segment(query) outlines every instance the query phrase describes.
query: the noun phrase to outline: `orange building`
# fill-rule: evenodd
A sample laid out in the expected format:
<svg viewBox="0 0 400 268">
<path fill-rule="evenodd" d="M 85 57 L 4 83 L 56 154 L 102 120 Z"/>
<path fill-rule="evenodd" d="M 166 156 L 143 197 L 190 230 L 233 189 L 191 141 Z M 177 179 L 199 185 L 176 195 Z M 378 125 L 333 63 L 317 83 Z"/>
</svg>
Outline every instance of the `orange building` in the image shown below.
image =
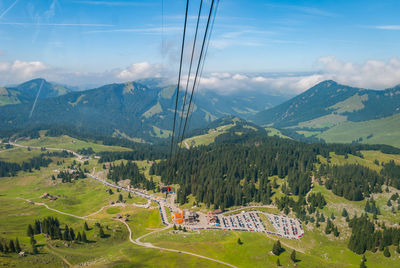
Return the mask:
<svg viewBox="0 0 400 268">
<path fill-rule="evenodd" d="M 174 216 L 174 222 L 178 224 L 182 224 L 183 222 L 183 213 L 175 213 Z"/>
</svg>

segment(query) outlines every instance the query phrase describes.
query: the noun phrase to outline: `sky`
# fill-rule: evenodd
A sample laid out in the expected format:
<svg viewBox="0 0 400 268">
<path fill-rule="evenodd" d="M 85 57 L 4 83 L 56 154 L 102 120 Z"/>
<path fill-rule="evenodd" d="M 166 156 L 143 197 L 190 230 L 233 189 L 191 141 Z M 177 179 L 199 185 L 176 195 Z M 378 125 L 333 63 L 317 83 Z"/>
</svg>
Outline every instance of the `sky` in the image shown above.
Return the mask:
<svg viewBox="0 0 400 268">
<path fill-rule="evenodd" d="M 331 0 L 290 1 L 248 0 L 220 0 L 212 33 L 201 84 L 202 88 L 227 93 L 239 90 L 261 90 L 289 94 L 297 94 L 326 79 L 333 79 L 341 83 L 353 86 L 378 89 L 392 87 L 400 83 L 400 19 L 398 15 L 400 1 L 394 0 Z M 160 77 L 177 78 L 180 48 L 182 37 L 186 0 L 141 0 L 137 1 L 115 0 L 0 0 L 0 85 L 16 84 L 39 76 L 55 82 L 71 85 L 99 85 L 107 83 L 128 81 L 149 77 Z M 183 71 L 186 76 L 200 0 L 190 0 L 189 14 Z M 199 32 L 204 31 L 211 0 L 204 0 Z M 197 56 L 201 44 L 197 44 Z"/>
</svg>

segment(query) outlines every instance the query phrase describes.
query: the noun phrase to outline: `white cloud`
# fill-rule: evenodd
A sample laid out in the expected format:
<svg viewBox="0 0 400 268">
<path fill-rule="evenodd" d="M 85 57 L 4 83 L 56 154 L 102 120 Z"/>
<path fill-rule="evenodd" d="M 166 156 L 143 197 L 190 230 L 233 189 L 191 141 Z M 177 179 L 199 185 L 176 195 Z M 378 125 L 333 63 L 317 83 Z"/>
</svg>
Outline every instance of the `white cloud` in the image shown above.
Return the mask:
<svg viewBox="0 0 400 268">
<path fill-rule="evenodd" d="M 17 60 L 13 62 L 0 62 L 0 79 L 5 80 L 9 82 L 13 82 L 31 78 L 36 77 L 43 73 L 45 71 L 49 69 L 45 64 L 39 61 L 33 61 L 29 62 Z"/>
<path fill-rule="evenodd" d="M 243 73 L 216 72 L 203 75 L 200 82 L 200 90 L 211 90 L 227 95 L 233 92 L 242 91 L 260 91 L 271 94 L 298 94 L 323 81 L 331 79 L 345 85 L 375 89 L 385 89 L 400 84 L 400 59 L 394 58 L 387 61 L 369 60 L 361 64 L 341 61 L 334 57 L 322 57 L 317 60 L 320 68 L 317 72 L 304 74 L 294 73 L 263 73 L 259 74 Z M 72 85 L 99 85 L 117 82 L 123 82 L 152 77 L 166 77 L 170 79 L 170 83 L 176 83 L 177 72 L 173 72 L 161 64 L 153 64 L 146 62 L 134 63 L 124 69 L 118 68 L 101 72 L 73 72 L 58 68 L 50 67 L 39 61 L 30 62 L 17 60 L 13 62 L 0 62 L 0 85 L 19 83 L 33 78 L 42 77 L 52 81 Z M 186 77 L 183 73 L 182 83 L 186 83 Z M 190 81 L 193 82 L 193 73 Z"/>
<path fill-rule="evenodd" d="M 393 58 L 387 61 L 373 60 L 368 60 L 362 64 L 358 64 L 350 62 L 343 62 L 333 57 L 323 57 L 318 60 L 318 62 L 323 64 L 324 76 L 326 78 L 332 79 L 340 83 L 353 86 L 364 88 L 382 89 L 392 87 L 400 83 L 400 62 L 398 58 Z"/>
<path fill-rule="evenodd" d="M 361 64 L 357 64 L 350 62 L 343 62 L 334 57 L 323 57 L 316 60 L 321 66 L 320 71 L 310 74 L 269 74 L 249 75 L 225 73 L 212 73 L 203 77 L 200 86 L 202 90 L 212 90 L 224 94 L 228 94 L 235 91 L 252 90 L 257 90 L 267 92 L 274 94 L 298 94 L 323 81 L 332 79 L 339 83 L 346 85 L 363 88 L 378 89 L 385 89 L 400 84 L 400 59 L 394 58 L 387 61 L 369 60 Z"/>
<path fill-rule="evenodd" d="M 159 77 L 161 76 L 162 66 L 160 65 L 153 65 L 147 62 L 139 62 L 141 63 L 136 63 L 121 71 L 117 74 L 117 78 L 128 80 L 133 80 L 141 78 L 155 77 Z"/>
</svg>

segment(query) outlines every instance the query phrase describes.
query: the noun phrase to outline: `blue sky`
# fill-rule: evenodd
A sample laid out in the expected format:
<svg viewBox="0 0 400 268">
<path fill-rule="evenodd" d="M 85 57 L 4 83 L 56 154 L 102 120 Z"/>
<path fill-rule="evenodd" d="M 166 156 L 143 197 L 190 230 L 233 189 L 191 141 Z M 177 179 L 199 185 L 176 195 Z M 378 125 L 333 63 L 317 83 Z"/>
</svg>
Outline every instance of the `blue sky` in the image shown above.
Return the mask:
<svg viewBox="0 0 400 268">
<path fill-rule="evenodd" d="M 38 75 L 73 84 L 107 82 L 134 79 L 144 76 L 159 75 L 160 71 L 176 74 L 186 1 L 178 0 L 135 1 L 71 0 L 1 0 L 0 5 L 0 84 L 15 82 Z M 306 72 L 314 75 L 324 73 L 358 86 L 373 87 L 386 86 L 397 83 L 398 66 L 400 35 L 400 1 L 322 1 L 221 0 L 218 11 L 206 65 L 206 73 L 229 73 L 231 78 L 236 74 L 257 77 L 254 73 L 279 72 Z M 364 71 L 364 76 L 372 75 L 364 70 L 371 67 L 370 62 L 377 71 L 381 63 L 389 70 L 382 81 L 388 81 L 387 75 L 392 76 L 386 84 L 373 83 L 365 84 L 344 78 Z M 191 0 L 189 28 L 193 30 L 199 0 Z M 205 0 L 205 7 L 209 7 L 211 0 Z M 350 69 L 346 75 L 342 73 L 345 68 Z M 271 79 L 265 73 L 262 78 Z M 222 86 L 215 83 L 214 88 Z M 295 76 L 307 77 L 303 74 Z"/>
</svg>

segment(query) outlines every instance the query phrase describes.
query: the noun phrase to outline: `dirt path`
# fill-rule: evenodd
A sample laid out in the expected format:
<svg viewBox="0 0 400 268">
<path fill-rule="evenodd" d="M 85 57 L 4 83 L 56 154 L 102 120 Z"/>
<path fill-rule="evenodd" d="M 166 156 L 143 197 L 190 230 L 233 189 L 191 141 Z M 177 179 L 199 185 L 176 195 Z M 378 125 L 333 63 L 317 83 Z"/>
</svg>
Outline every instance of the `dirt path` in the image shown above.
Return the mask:
<svg viewBox="0 0 400 268">
<path fill-rule="evenodd" d="M 64 212 L 58 210 L 50 207 L 46 204 L 44 203 L 32 202 L 31 200 L 18 197 L 16 198 L 19 199 L 35 204 L 33 205 L 40 205 L 44 206 L 48 209 L 64 215 L 70 216 L 76 218 L 84 220 L 86 218 L 84 217 L 79 216 Z"/>
<path fill-rule="evenodd" d="M 237 268 L 237 267 L 231 264 L 211 258 L 197 254 L 189 252 L 178 250 L 166 248 L 162 248 L 154 245 L 150 243 L 146 243 L 139 241 L 143 238 L 151 234 L 165 230 L 171 227 L 168 226 L 163 228 L 146 234 L 140 237 L 135 240 L 132 239 L 132 232 L 128 224 L 122 220 L 118 220 L 123 223 L 127 228 L 129 232 L 129 239 L 131 243 L 149 248 L 157 249 L 171 252 L 180 253 L 181 253 L 205 259 L 225 265 L 230 267 Z"/>
<path fill-rule="evenodd" d="M 311 179 L 312 179 L 311 187 L 310 191 L 306 194 L 305 198 L 307 205 L 308 203 L 308 197 L 311 193 L 314 187 L 315 182 L 315 178 L 313 175 Z"/>
<path fill-rule="evenodd" d="M 190 149 L 190 146 L 188 145 L 186 140 L 184 140 L 184 142 L 186 149 Z"/>
<path fill-rule="evenodd" d="M 60 254 L 54 251 L 54 249 L 50 244 L 46 244 L 46 247 L 43 248 L 48 251 L 51 254 L 55 255 L 61 259 L 62 259 L 62 260 L 68 267 L 72 267 L 73 265 L 64 257 Z"/>
<path fill-rule="evenodd" d="M 48 209 L 56 212 L 62 214 L 76 218 L 84 220 L 99 213 L 106 208 L 112 207 L 125 206 L 130 206 L 128 205 L 122 204 L 106 205 L 102 207 L 97 211 L 85 216 L 79 216 L 68 213 L 66 213 L 50 207 L 46 204 L 44 203 L 34 202 L 28 199 L 20 198 L 22 197 L 17 197 L 17 199 L 19 199 L 23 200 L 27 202 L 33 203 L 35 205 L 39 205 L 44 206 Z M 129 204 L 138 207 L 143 207 L 142 205 L 136 204 Z"/>
</svg>

